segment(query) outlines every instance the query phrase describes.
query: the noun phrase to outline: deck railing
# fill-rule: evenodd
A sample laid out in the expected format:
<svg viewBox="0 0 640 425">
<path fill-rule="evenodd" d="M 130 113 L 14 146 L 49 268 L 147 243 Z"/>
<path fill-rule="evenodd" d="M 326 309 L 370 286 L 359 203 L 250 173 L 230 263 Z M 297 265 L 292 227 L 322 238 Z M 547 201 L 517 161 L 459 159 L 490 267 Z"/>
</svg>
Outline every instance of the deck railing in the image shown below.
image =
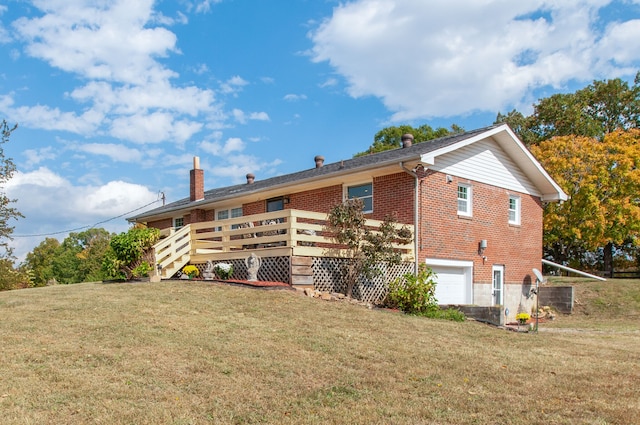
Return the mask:
<svg viewBox="0 0 640 425">
<path fill-rule="evenodd" d="M 169 273 L 187 263 L 203 263 L 209 260 L 222 260 L 245 257 L 248 250 L 269 251 L 268 256 L 300 256 L 339 257 L 344 256 L 343 247 L 336 245 L 326 228 L 328 214 L 292 209 L 206 222 L 192 223 L 170 234 L 156 245 L 156 259 L 158 264 Z M 398 249 L 406 261 L 412 261 L 414 257 L 413 244 L 402 245 L 398 244 L 393 247 Z M 378 228 L 382 222 L 377 220 L 367 220 L 365 225 L 372 229 Z M 162 277 L 170 277 L 163 273 Z M 413 231 L 413 226 L 407 225 Z"/>
</svg>

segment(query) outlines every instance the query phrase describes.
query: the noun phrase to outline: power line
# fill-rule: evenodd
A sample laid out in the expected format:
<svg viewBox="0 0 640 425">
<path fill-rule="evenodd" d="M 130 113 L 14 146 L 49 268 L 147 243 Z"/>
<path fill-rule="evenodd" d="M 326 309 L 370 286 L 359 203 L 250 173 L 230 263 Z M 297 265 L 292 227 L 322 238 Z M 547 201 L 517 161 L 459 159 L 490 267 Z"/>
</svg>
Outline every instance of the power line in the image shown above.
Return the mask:
<svg viewBox="0 0 640 425">
<path fill-rule="evenodd" d="M 95 228 L 97 226 L 132 213 L 147 207 L 155 203 L 159 202 L 164 199 L 158 199 L 154 201 L 130 211 L 124 213 L 114 217 L 99 222 L 92 225 L 88 225 L 80 227 L 74 229 L 66 230 L 55 232 L 39 234 L 21 235 L 11 235 L 12 238 L 37 237 L 48 236 L 52 236 L 67 233 L 78 231 L 78 230 Z"/>
</svg>

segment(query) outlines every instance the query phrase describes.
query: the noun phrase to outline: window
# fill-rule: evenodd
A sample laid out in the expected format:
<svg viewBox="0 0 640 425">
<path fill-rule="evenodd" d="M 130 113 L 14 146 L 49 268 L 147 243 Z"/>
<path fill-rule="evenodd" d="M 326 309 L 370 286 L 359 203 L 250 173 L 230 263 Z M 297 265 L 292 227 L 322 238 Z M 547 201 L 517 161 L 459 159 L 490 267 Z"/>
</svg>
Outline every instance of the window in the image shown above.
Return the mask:
<svg viewBox="0 0 640 425">
<path fill-rule="evenodd" d="M 518 225 L 520 224 L 521 208 L 521 201 L 519 196 L 509 195 L 509 205 L 508 209 L 509 213 L 509 224 L 513 224 Z"/>
<path fill-rule="evenodd" d="M 234 207 L 236 208 L 222 209 L 216 211 L 216 220 L 225 220 L 225 219 L 241 217 L 243 216 L 243 211 L 242 207 Z M 231 226 L 231 229 L 235 229 L 239 228 L 239 224 L 235 224 Z M 222 228 L 221 227 L 217 227 L 216 230 L 221 232 Z"/>
<path fill-rule="evenodd" d="M 184 218 L 182 217 L 178 217 L 180 218 L 174 218 L 173 227 L 177 230 L 184 226 Z"/>
<path fill-rule="evenodd" d="M 354 198 L 362 200 L 364 205 L 363 210 L 364 213 L 373 213 L 373 196 L 372 183 L 368 183 L 361 185 L 355 186 L 351 186 L 347 188 L 347 199 L 354 199 Z"/>
<path fill-rule="evenodd" d="M 472 216 L 472 189 L 470 185 L 459 184 L 457 194 L 457 211 L 459 215 L 468 216 Z"/>
<path fill-rule="evenodd" d="M 284 210 L 284 197 L 277 197 L 279 198 L 275 198 L 267 200 L 267 212 L 279 211 Z"/>
</svg>

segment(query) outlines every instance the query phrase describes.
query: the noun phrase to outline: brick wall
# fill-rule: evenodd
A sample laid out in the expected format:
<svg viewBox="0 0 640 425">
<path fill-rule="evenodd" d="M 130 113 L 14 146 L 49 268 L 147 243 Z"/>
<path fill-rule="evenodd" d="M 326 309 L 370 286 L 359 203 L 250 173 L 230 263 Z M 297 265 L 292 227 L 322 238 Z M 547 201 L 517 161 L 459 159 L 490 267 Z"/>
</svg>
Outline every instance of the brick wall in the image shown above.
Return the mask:
<svg viewBox="0 0 640 425">
<path fill-rule="evenodd" d="M 370 218 L 381 220 L 390 215 L 395 217 L 397 221 L 402 223 L 413 224 L 414 220 L 414 200 L 415 194 L 414 185 L 415 179 L 406 172 L 400 172 L 395 174 L 373 178 L 373 202 L 374 204 L 373 213 Z"/>
<path fill-rule="evenodd" d="M 147 223 L 147 226 L 151 228 L 163 229 L 168 228 L 173 226 L 173 219 L 171 218 L 167 218 L 165 219 L 164 219 L 153 221 Z"/>
<path fill-rule="evenodd" d="M 514 192 L 480 183 L 455 178 L 448 184 L 444 174 L 437 172 L 429 172 L 420 184 L 421 210 L 421 220 L 419 244 L 421 248 L 419 256 L 421 262 L 427 257 L 436 258 L 470 260 L 474 262 L 474 283 L 490 283 L 492 278 L 492 264 L 505 264 L 505 283 L 524 284 L 532 282 L 532 268 L 541 268 L 542 244 L 542 206 L 539 198 L 524 194 L 518 194 L 521 198 L 521 225 L 516 226 L 508 224 L 508 199 Z M 457 187 L 459 182 L 472 185 L 472 217 L 458 217 L 457 212 Z M 478 242 L 483 239 L 487 239 L 486 262 L 478 253 Z"/>
<path fill-rule="evenodd" d="M 290 195 L 290 202 L 287 208 L 319 212 L 327 212 L 334 206 L 342 201 L 342 185 L 335 185 L 327 187 L 298 193 Z"/>
</svg>

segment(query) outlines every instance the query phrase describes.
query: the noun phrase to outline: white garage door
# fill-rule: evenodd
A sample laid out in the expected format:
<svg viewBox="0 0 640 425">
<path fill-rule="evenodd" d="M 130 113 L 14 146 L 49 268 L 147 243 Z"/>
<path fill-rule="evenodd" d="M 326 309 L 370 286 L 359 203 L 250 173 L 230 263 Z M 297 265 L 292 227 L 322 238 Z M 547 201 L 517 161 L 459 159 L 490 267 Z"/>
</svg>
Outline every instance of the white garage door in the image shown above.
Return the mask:
<svg viewBox="0 0 640 425">
<path fill-rule="evenodd" d="M 472 266 L 466 262 L 460 262 L 450 261 L 453 265 L 431 264 L 427 261 L 427 265 L 437 274 L 436 297 L 439 304 L 472 304 L 471 282 L 472 270 Z M 445 262 L 441 259 L 438 263 Z"/>
</svg>

